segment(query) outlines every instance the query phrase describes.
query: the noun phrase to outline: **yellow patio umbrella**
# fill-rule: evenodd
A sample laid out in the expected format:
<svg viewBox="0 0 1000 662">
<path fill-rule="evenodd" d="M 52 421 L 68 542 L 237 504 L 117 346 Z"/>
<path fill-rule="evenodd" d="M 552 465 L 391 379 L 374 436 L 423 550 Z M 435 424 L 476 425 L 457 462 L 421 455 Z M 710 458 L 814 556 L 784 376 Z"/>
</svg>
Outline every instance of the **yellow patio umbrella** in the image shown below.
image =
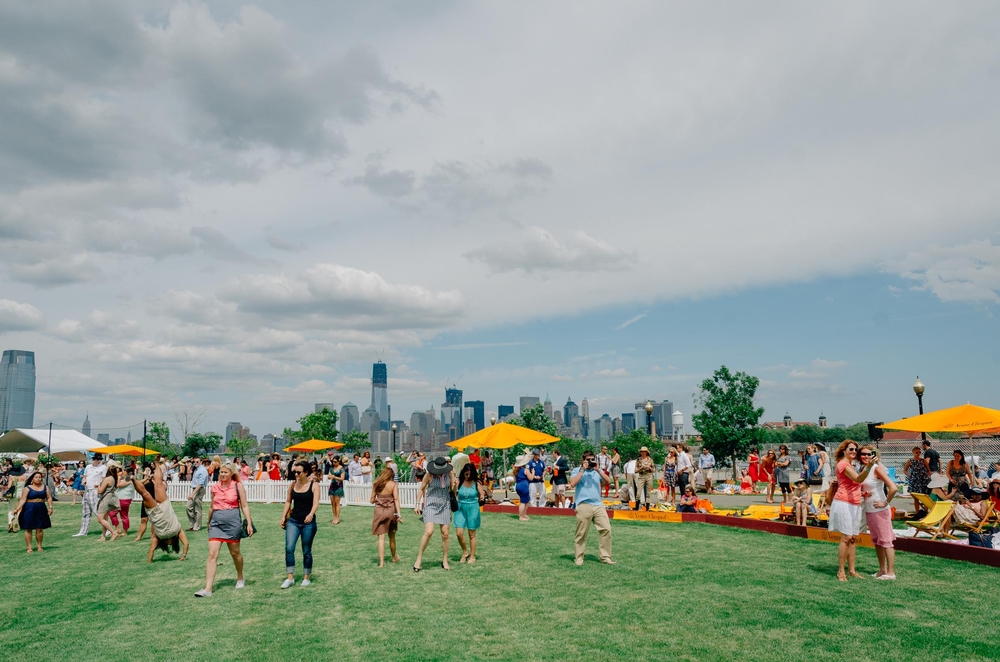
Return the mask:
<svg viewBox="0 0 1000 662">
<path fill-rule="evenodd" d="M 111 446 L 104 446 L 87 450 L 90 452 L 108 455 L 126 455 L 138 457 L 143 456 L 144 452 L 142 448 L 126 444 Z M 145 456 L 161 454 L 159 452 L 151 449 L 145 449 Z"/>
<path fill-rule="evenodd" d="M 932 412 L 879 425 L 880 428 L 918 432 L 949 432 L 964 433 L 970 435 L 981 431 L 985 431 L 1000 427 L 1000 410 L 976 406 L 968 404 Z"/>
<path fill-rule="evenodd" d="M 557 442 L 560 438 L 545 433 L 520 426 L 501 422 L 447 444 L 447 446 L 454 448 L 508 449 L 518 444 L 533 445 L 542 445 Z"/>
<path fill-rule="evenodd" d="M 284 449 L 287 452 L 314 452 L 342 448 L 345 444 L 339 442 L 315 439 L 311 439 L 288 447 Z"/>
</svg>

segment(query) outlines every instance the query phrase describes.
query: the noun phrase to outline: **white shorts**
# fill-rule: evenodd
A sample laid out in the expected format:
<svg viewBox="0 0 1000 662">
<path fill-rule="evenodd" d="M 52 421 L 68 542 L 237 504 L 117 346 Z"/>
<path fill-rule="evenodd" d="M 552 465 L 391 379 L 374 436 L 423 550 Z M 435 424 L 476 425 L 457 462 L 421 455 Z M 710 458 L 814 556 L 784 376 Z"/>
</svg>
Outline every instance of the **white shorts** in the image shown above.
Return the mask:
<svg viewBox="0 0 1000 662">
<path fill-rule="evenodd" d="M 862 506 L 859 504 L 851 504 L 845 501 L 834 499 L 830 507 L 828 527 L 828 531 L 837 531 L 846 536 L 855 536 L 859 535 L 862 515 Z"/>
</svg>

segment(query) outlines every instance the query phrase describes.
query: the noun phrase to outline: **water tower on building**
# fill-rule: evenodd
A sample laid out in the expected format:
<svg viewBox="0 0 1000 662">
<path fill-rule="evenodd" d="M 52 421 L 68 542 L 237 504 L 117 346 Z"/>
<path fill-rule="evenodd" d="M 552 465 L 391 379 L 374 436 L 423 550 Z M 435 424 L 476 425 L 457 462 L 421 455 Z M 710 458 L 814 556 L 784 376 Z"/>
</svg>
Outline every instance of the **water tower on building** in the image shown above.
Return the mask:
<svg viewBox="0 0 1000 662">
<path fill-rule="evenodd" d="M 677 441 L 684 441 L 684 416 L 682 412 L 676 409 L 672 414 L 672 438 Z"/>
</svg>

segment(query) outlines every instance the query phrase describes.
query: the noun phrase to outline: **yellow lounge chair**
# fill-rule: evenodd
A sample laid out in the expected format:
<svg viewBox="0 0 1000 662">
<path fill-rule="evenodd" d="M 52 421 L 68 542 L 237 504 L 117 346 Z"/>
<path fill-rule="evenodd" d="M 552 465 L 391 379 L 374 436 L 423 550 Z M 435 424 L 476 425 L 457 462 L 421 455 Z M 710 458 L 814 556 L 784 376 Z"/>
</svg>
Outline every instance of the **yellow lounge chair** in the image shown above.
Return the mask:
<svg viewBox="0 0 1000 662">
<path fill-rule="evenodd" d="M 984 516 L 977 525 L 972 525 L 961 522 L 955 522 L 951 531 L 959 530 L 978 534 L 983 533 L 984 529 L 992 526 L 993 520 L 996 513 L 994 507 L 992 500 L 987 500 L 987 510 Z"/>
<path fill-rule="evenodd" d="M 780 517 L 780 505 L 772 505 L 752 504 L 743 511 L 743 516 L 750 518 L 762 520 L 778 520 Z"/>
<path fill-rule="evenodd" d="M 947 501 L 935 502 L 933 507 L 923 519 L 907 522 L 908 525 L 916 528 L 915 538 L 921 531 L 931 535 L 931 540 L 935 540 L 939 537 L 953 539 L 957 539 L 949 533 L 951 517 L 954 506 L 953 502 Z"/>
<path fill-rule="evenodd" d="M 916 493 L 911 493 L 909 495 L 916 499 L 919 504 L 929 513 L 933 509 L 935 502 L 928 494 Z"/>
</svg>

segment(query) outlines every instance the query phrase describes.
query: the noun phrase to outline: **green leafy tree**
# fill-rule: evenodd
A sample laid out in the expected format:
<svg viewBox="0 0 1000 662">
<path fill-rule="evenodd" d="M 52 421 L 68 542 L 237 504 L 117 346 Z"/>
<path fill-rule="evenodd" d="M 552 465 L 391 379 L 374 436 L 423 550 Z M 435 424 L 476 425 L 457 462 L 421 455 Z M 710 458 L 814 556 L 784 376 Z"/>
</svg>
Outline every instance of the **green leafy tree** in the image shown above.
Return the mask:
<svg viewBox="0 0 1000 662">
<path fill-rule="evenodd" d="M 257 445 L 257 441 L 249 435 L 240 434 L 232 437 L 227 445 L 227 453 L 234 457 L 245 458 L 247 454 Z"/>
<path fill-rule="evenodd" d="M 823 441 L 823 433 L 818 427 L 811 425 L 801 425 L 793 429 L 789 435 L 789 442 L 796 444 L 803 444 L 805 445 L 819 443 Z"/>
<path fill-rule="evenodd" d="M 559 442 L 554 442 L 548 445 L 549 449 L 558 448 L 571 464 L 579 463 L 583 453 L 590 446 L 584 442 L 560 436 L 555 422 L 545 415 L 543 405 L 539 403 L 521 411 L 519 415 L 511 417 L 508 422 L 513 425 L 527 428 L 560 438 Z M 530 452 L 531 446 L 523 444 L 518 444 L 506 451 L 506 457 L 511 458 Z"/>
<path fill-rule="evenodd" d="M 336 441 L 339 433 L 336 427 L 339 415 L 325 406 L 320 412 L 311 412 L 298 419 L 299 430 L 294 430 L 286 427 L 283 432 L 283 436 L 292 444 L 312 439 L 317 439 L 329 441 Z"/>
<path fill-rule="evenodd" d="M 356 430 L 352 430 L 344 436 L 340 441 L 345 445 L 340 451 L 345 454 L 351 454 L 369 449 L 371 445 L 368 433 Z"/>
<path fill-rule="evenodd" d="M 618 433 L 608 445 L 612 447 L 617 447 L 623 463 L 639 458 L 639 452 L 642 447 L 647 447 L 656 464 L 661 465 L 665 457 L 666 452 L 662 442 L 651 437 L 645 429 L 634 429 L 627 433 Z"/>
<path fill-rule="evenodd" d="M 170 441 L 170 429 L 166 422 L 150 422 L 147 427 L 147 431 L 145 444 L 147 449 L 150 449 L 166 455 L 176 454 L 177 448 Z"/>
<path fill-rule="evenodd" d="M 702 382 L 696 396 L 701 410 L 692 417 L 692 422 L 702 435 L 703 447 L 707 447 L 722 465 L 730 464 L 733 468 L 733 479 L 736 480 L 736 460 L 761 443 L 762 437 L 758 424 L 765 408 L 754 406 L 754 399 L 759 383 L 758 378 L 740 371 L 733 373 L 723 364 L 713 375 Z"/>
<path fill-rule="evenodd" d="M 866 422 L 859 422 L 850 426 L 844 430 L 845 435 L 843 439 L 852 439 L 858 442 L 864 443 L 869 441 L 869 436 Z"/>
<path fill-rule="evenodd" d="M 774 429 L 766 428 L 768 429 L 760 429 L 760 445 L 762 452 L 766 452 L 766 449 L 774 449 L 777 453 L 777 448 L 782 444 L 786 444 L 790 443 L 790 430 L 782 428 Z"/>
<path fill-rule="evenodd" d="M 223 441 L 223 437 L 217 433 L 201 433 L 193 432 L 188 434 L 181 449 L 182 454 L 187 456 L 194 457 L 204 456 L 217 450 Z"/>
<path fill-rule="evenodd" d="M 846 428 L 826 428 L 822 430 L 822 441 L 832 458 L 832 451 L 842 442 L 849 437 Z"/>
</svg>

